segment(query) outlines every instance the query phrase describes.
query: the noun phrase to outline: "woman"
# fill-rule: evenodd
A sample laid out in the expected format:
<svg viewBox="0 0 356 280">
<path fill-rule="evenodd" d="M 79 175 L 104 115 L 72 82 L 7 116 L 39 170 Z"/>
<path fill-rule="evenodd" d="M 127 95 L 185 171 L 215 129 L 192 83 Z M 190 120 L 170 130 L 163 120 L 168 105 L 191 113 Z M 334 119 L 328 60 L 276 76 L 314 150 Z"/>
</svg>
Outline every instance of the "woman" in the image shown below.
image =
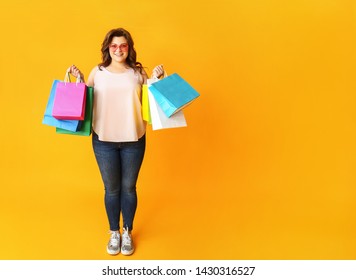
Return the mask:
<svg viewBox="0 0 356 280">
<path fill-rule="evenodd" d="M 145 152 L 145 137 L 146 123 L 142 120 L 141 105 L 141 93 L 142 85 L 146 83 L 147 75 L 140 63 L 136 61 L 136 53 L 133 40 L 129 32 L 122 28 L 118 28 L 108 32 L 102 44 L 102 62 L 92 70 L 86 84 L 94 88 L 93 126 L 92 145 L 105 188 L 105 206 L 110 228 L 111 236 L 107 246 L 107 252 L 112 255 L 116 255 L 121 251 L 123 255 L 131 255 L 134 251 L 134 247 L 131 234 L 137 203 L 136 183 Z M 152 76 L 159 77 L 163 75 L 164 68 L 160 65 L 155 67 Z M 77 77 L 79 74 L 84 82 L 84 77 L 81 71 L 74 65 L 70 69 L 70 73 Z M 122 213 L 123 221 L 123 231 L 120 239 L 120 213 Z"/>
</svg>

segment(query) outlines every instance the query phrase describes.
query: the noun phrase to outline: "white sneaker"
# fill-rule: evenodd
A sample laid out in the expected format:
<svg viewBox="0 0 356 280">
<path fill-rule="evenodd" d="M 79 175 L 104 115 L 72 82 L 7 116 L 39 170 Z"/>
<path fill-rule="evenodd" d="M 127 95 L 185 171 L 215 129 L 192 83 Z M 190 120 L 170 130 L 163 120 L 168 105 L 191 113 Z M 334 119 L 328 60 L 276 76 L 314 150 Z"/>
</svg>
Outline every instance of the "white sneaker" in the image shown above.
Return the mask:
<svg viewBox="0 0 356 280">
<path fill-rule="evenodd" d="M 121 249 L 121 253 L 124 255 L 130 255 L 134 252 L 134 248 L 133 244 L 132 237 L 127 228 L 125 229 L 123 229 L 122 238 Z"/>
<path fill-rule="evenodd" d="M 112 255 L 116 255 L 120 253 L 120 233 L 115 231 L 111 231 L 111 236 L 107 246 L 107 250 L 108 254 Z"/>
</svg>

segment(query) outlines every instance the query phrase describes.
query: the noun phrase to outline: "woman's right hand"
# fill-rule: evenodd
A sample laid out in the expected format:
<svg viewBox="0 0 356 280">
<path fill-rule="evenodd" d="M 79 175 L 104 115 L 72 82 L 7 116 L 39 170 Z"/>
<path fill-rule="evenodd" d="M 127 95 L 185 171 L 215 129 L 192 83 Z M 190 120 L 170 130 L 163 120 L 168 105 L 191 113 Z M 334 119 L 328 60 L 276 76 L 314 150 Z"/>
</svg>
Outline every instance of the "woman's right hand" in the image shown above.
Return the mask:
<svg viewBox="0 0 356 280">
<path fill-rule="evenodd" d="M 80 76 L 79 77 L 82 79 L 80 80 L 84 80 L 84 76 L 80 70 L 74 65 L 73 65 L 69 67 L 69 73 L 76 77 Z"/>
</svg>

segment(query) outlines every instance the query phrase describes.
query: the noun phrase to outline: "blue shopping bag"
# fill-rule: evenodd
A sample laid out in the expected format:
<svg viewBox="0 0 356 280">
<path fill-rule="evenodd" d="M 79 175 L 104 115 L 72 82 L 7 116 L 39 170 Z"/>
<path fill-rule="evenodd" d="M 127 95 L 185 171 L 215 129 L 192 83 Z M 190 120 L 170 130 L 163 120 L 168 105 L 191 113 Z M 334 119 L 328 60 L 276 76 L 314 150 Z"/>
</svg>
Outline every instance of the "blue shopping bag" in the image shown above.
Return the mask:
<svg viewBox="0 0 356 280">
<path fill-rule="evenodd" d="M 59 80 L 54 80 L 46 108 L 43 120 L 42 121 L 43 124 L 60 128 L 75 132 L 76 131 L 77 131 L 80 125 L 80 121 L 76 120 L 59 120 L 53 117 L 52 114 L 53 107 L 56 89 L 59 82 L 62 82 Z"/>
<path fill-rule="evenodd" d="M 149 88 L 157 103 L 160 107 L 168 118 L 188 105 L 198 97 L 200 96 L 198 92 L 189 84 L 181 77 L 178 74 L 174 73 L 150 85 Z"/>
</svg>

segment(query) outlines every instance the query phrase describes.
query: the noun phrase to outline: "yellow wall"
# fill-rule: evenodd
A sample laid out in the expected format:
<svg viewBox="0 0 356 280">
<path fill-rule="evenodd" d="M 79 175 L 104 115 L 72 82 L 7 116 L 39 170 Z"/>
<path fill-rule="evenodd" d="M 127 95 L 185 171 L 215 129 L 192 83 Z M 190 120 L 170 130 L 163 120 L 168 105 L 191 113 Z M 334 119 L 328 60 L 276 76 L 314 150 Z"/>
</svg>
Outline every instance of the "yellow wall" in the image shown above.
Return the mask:
<svg viewBox="0 0 356 280">
<path fill-rule="evenodd" d="M 139 203 L 134 234 L 137 249 L 132 259 L 356 259 L 356 199 L 355 66 L 356 4 L 351 0 L 274 0 L 148 1 L 142 0 L 112 1 L 69 1 L 13 0 L 0 3 L 1 42 L 0 47 L 1 152 L 0 157 L 1 178 L 0 215 L 0 259 L 106 259 L 107 225 L 103 202 L 103 187 L 91 148 L 90 138 L 56 135 L 54 129 L 41 123 L 52 79 L 62 79 L 67 67 L 74 63 L 87 75 L 100 59 L 100 45 L 107 31 L 116 27 L 126 27 L 134 37 L 138 58 L 150 71 L 156 64 L 163 63 L 168 73 L 178 72 L 201 93 L 201 97 L 185 110 L 188 128 L 157 131 L 148 130 L 147 153 L 138 183 Z"/>
</svg>

